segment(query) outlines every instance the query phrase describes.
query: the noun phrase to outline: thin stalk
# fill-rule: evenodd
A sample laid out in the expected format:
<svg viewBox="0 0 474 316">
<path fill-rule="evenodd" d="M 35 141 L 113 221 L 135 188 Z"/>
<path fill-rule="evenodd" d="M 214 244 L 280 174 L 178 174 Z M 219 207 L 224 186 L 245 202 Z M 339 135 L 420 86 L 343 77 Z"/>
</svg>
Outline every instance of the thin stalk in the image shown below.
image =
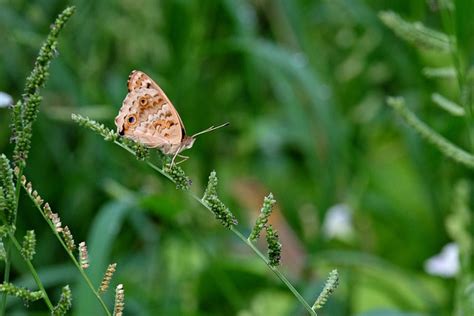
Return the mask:
<svg viewBox="0 0 474 316">
<path fill-rule="evenodd" d="M 10 256 L 11 250 L 10 252 L 11 247 L 9 239 L 5 241 L 6 254 L 5 261 L 4 278 L 4 282 L 9 282 L 10 268 L 11 267 Z M 1 306 L 0 315 L 3 316 L 5 315 L 6 305 L 7 294 L 4 292 L 3 294 L 2 292 Z"/>
<path fill-rule="evenodd" d="M 38 210 L 44 219 L 48 224 L 56 237 L 71 259 L 83 278 L 90 289 L 96 297 L 100 303 L 104 310 L 107 316 L 111 316 L 107 306 L 93 285 L 91 281 L 72 252 L 69 249 L 57 231 L 55 227 L 52 223 L 46 216 L 41 208 L 31 196 L 29 195 L 35 206 Z"/>
<path fill-rule="evenodd" d="M 236 229 L 235 227 L 231 226 L 230 231 L 236 235 L 240 239 L 264 262 L 267 266 L 287 287 L 298 300 L 312 316 L 317 316 L 317 314 L 311 307 L 303 297 L 283 274 L 277 267 L 270 265 L 268 259 L 257 249 L 253 243 L 243 236 L 241 232 Z M 172 178 L 165 172 L 160 168 L 154 164 L 146 160 L 147 165 L 164 176 L 171 181 L 174 182 Z M 196 195 L 188 191 L 188 194 L 196 201 L 204 207 L 213 214 L 212 210 Z M 130 153 L 136 156 L 135 152 L 127 146 L 117 141 L 113 141 L 118 145 L 126 150 Z"/>
<path fill-rule="evenodd" d="M 4 282 L 9 282 L 10 278 L 11 262 L 10 258 L 11 250 L 10 239 L 8 239 L 5 244 L 6 248 L 5 270 L 4 271 Z M 20 180 L 23 173 L 23 168 L 24 167 L 20 166 L 16 184 L 15 198 L 16 198 L 16 205 L 14 213 L 14 225 L 16 224 L 16 220 L 18 209 L 20 194 L 20 184 L 21 186 Z M 1 316 L 5 315 L 6 307 L 7 293 L 2 293 L 1 305 L 0 314 Z"/>
<path fill-rule="evenodd" d="M 462 57 L 459 52 L 458 43 L 458 39 L 454 40 L 451 38 L 455 37 L 455 21 L 449 9 L 441 10 L 441 16 L 444 28 L 450 36 L 450 53 L 456 74 L 456 78 L 459 89 L 460 96 L 459 99 L 461 105 L 465 110 L 467 114 L 465 117 L 465 122 L 466 124 L 468 141 L 471 152 L 474 150 L 474 138 L 472 124 L 474 120 L 474 116 L 471 98 L 472 91 L 467 83 L 468 82 L 467 77 L 466 70 L 463 69 Z M 466 98 L 466 93 L 470 96 Z"/>
<path fill-rule="evenodd" d="M 173 181 L 172 177 L 165 172 L 163 170 L 152 163 L 148 161 L 146 161 L 147 165 L 164 176 L 169 180 L 173 182 Z M 118 145 L 133 155 L 136 156 L 136 153 L 131 149 L 127 146 L 123 144 L 118 141 L 114 141 L 114 143 Z"/>
<path fill-rule="evenodd" d="M 46 304 L 50 310 L 52 312 L 54 308 L 40 279 L 36 270 L 30 260 L 23 258 L 27 264 L 30 271 L 39 289 L 43 294 L 43 298 Z M 17 250 L 21 253 L 22 248 L 18 241 L 14 235 L 10 230 L 8 233 L 10 239 Z"/>
<path fill-rule="evenodd" d="M 311 315 L 317 316 L 317 314 L 302 296 L 291 283 L 277 267 L 270 265 L 268 260 L 255 246 L 249 239 L 244 237 L 240 232 L 233 227 L 229 229 L 236 235 L 250 248 L 254 251 L 274 273 L 288 288 L 292 293 L 300 302 L 307 310 Z"/>
<path fill-rule="evenodd" d="M 465 123 L 466 124 L 468 141 L 470 146 L 470 151 L 474 152 L 474 126 L 473 92 L 473 80 L 470 74 L 470 65 L 469 61 L 463 60 L 459 47 L 459 41 L 456 37 L 456 42 L 450 41 L 451 45 L 451 55 L 455 68 L 457 81 L 459 86 L 460 95 L 459 99 L 461 104 L 466 110 Z M 461 258 L 461 273 L 458 274 L 456 289 L 454 309 L 455 312 L 462 313 L 463 309 L 463 301 L 468 299 L 468 295 L 463 293 L 464 287 L 463 280 L 472 281 L 472 275 L 468 272 L 472 270 L 472 262 L 474 262 L 474 253 L 465 255 L 468 258 Z M 455 28 L 456 23 L 455 18 L 448 9 L 446 9 L 441 11 L 441 15 L 444 26 L 451 34 L 453 38 L 456 35 Z M 470 222 L 471 232 L 472 233 L 474 229 L 474 216 L 471 216 Z"/>
<path fill-rule="evenodd" d="M 20 166 L 19 168 L 16 185 L 16 208 L 14 214 L 14 222 L 16 225 L 16 222 L 18 210 L 21 187 L 21 182 L 20 180 L 23 174 L 23 167 Z"/>
</svg>

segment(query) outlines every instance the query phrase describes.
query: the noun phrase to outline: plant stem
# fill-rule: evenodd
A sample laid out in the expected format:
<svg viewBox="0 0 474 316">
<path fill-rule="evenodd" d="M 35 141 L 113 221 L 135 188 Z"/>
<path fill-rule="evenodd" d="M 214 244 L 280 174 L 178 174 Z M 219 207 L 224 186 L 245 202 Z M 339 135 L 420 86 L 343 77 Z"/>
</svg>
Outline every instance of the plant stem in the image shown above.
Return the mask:
<svg viewBox="0 0 474 316">
<path fill-rule="evenodd" d="M 453 39 L 455 36 L 455 18 L 449 9 L 445 9 L 440 12 L 443 25 L 447 33 L 451 35 L 450 44 L 450 53 L 456 74 L 456 78 L 460 94 L 459 101 L 461 105 L 466 111 L 465 120 L 467 131 L 467 138 L 471 152 L 474 150 L 474 144 L 472 123 L 474 119 L 474 116 L 472 100 L 472 89 L 469 83 L 469 69 L 463 69 L 464 65 L 459 49 L 459 40 Z"/>
<path fill-rule="evenodd" d="M 268 259 L 257 249 L 253 243 L 242 235 L 240 231 L 231 226 L 230 230 L 236 235 L 262 259 L 265 263 L 276 275 L 288 288 L 293 294 L 307 310 L 311 315 L 317 316 L 316 312 L 313 310 L 307 302 L 291 283 L 283 274 L 277 267 L 270 265 Z"/>
<path fill-rule="evenodd" d="M 37 204 L 34 198 L 29 195 L 30 198 L 44 219 L 48 224 L 56 237 L 71 259 L 83 278 L 90 289 L 99 301 L 107 316 L 112 316 L 108 309 L 107 305 L 105 303 L 102 298 L 94 287 L 91 281 L 72 252 L 69 249 L 57 231 L 55 227 L 49 219 L 47 218 L 40 205 Z"/>
<path fill-rule="evenodd" d="M 33 277 L 38 287 L 43 294 L 43 298 L 50 311 L 53 311 L 54 308 L 40 279 L 35 269 L 30 260 L 24 258 Z M 22 248 L 11 230 L 9 230 L 8 233 L 9 237 L 8 244 L 7 259 L 5 269 L 4 278 L 4 282 L 9 282 L 9 277 L 11 262 L 9 259 L 11 250 L 10 241 L 20 253 Z M 19 201 L 21 185 L 21 181 L 20 180 L 23 173 L 23 168 L 19 166 L 19 170 L 16 185 L 16 208 L 14 214 L 14 224 L 15 226 L 17 216 Z M 2 302 L 2 315 L 4 315 L 6 306 L 6 293 L 3 293 Z"/>
<path fill-rule="evenodd" d="M 9 282 L 10 269 L 11 265 L 10 260 L 10 252 L 11 254 L 10 248 L 11 250 L 10 240 L 5 241 L 6 252 L 5 263 L 4 278 L 4 282 Z M 3 294 L 2 292 L 1 306 L 0 315 L 3 316 L 5 315 L 6 305 L 7 294 L 4 292 Z"/>
<path fill-rule="evenodd" d="M 250 248 L 267 266 L 287 287 L 298 300 L 312 316 L 317 316 L 317 314 L 311 307 L 303 297 L 283 274 L 277 267 L 270 265 L 268 259 L 257 249 L 253 243 L 243 236 L 241 232 L 237 230 L 234 226 L 230 226 L 230 230 Z M 146 164 L 159 173 L 164 176 L 170 181 L 175 182 L 165 171 L 154 164 L 147 160 Z M 213 214 L 212 210 L 196 195 L 188 191 L 187 191 L 190 196 L 196 201 L 204 207 Z M 126 150 L 130 153 L 136 156 L 135 152 L 127 146 L 123 144 L 118 141 L 113 141 L 118 145 Z"/>
<path fill-rule="evenodd" d="M 170 175 L 163 171 L 163 170 L 147 160 L 146 162 L 149 167 L 150 167 L 164 176 L 169 180 L 173 182 L 175 182 L 174 181 Z M 114 143 L 118 145 L 133 155 L 136 156 L 136 153 L 131 149 L 127 146 L 123 144 L 118 141 L 114 141 Z"/>
<path fill-rule="evenodd" d="M 11 262 L 10 257 L 11 251 L 10 238 L 6 242 L 6 255 L 4 275 L 4 282 L 9 282 L 10 276 Z M 21 186 L 20 180 L 23 173 L 23 167 L 19 165 L 19 170 L 16 184 L 16 188 L 15 195 L 16 201 L 14 213 L 14 225 L 16 224 L 16 220 L 18 209 L 20 194 L 20 184 Z M 5 315 L 6 307 L 7 293 L 2 293 L 1 305 L 0 314 L 1 316 Z"/>
<path fill-rule="evenodd" d="M 50 310 L 52 312 L 54 308 L 40 279 L 36 270 L 30 260 L 27 259 L 23 257 L 23 258 L 27 264 L 30 271 L 38 287 L 43 294 L 43 298 L 46 304 Z M 8 233 L 10 239 L 17 250 L 21 253 L 22 248 L 18 241 L 14 235 L 10 230 Z"/>
</svg>

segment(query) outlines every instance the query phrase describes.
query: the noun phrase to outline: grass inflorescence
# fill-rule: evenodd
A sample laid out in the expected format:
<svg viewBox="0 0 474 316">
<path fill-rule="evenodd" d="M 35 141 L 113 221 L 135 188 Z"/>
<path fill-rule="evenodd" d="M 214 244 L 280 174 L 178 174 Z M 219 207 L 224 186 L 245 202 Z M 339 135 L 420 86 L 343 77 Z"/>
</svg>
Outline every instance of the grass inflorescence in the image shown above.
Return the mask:
<svg viewBox="0 0 474 316">
<path fill-rule="evenodd" d="M 218 180 L 216 171 L 212 171 L 209 176 L 207 186 L 201 199 L 188 190 L 189 186 L 191 182 L 182 169 L 176 165 L 171 165 L 169 158 L 159 152 L 163 165 L 161 169 L 146 158 L 144 159 L 147 165 L 164 176 L 169 180 L 175 184 L 177 188 L 185 191 L 189 194 L 204 207 L 214 214 L 216 218 L 224 227 L 228 228 L 256 254 L 280 279 L 300 302 L 311 315 L 316 315 L 316 309 L 312 308 L 296 289 L 277 267 L 280 263 L 281 257 L 281 245 L 277 231 L 270 225 L 268 225 L 268 218 L 272 211 L 275 201 L 271 192 L 265 199 L 259 217 L 249 237 L 246 238 L 235 228 L 238 223 L 237 219 L 226 205 L 220 199 L 217 192 Z M 126 150 L 140 160 L 144 160 L 139 152 L 143 146 L 130 140 L 124 141 L 124 138 L 115 139 L 111 135 L 112 131 L 104 126 L 104 125 L 90 119 L 79 115 L 73 114 L 72 119 L 80 125 L 88 128 L 102 136 L 107 141 L 115 140 L 113 142 Z M 266 238 L 268 246 L 268 257 L 266 257 L 257 249 L 253 243 L 258 237 L 264 227 L 266 231 Z M 116 297 L 114 315 L 122 315 L 123 303 L 123 288 L 120 284 L 116 289 Z M 321 293 L 326 300 L 336 287 L 332 286 L 331 293 Z M 103 282 L 107 283 L 107 271 Z M 104 288 L 109 286 L 101 286 L 100 291 Z"/>
<path fill-rule="evenodd" d="M 11 129 L 12 133 L 11 140 L 14 144 L 12 164 L 5 154 L 0 154 L 0 215 L 1 223 L 0 257 L 5 263 L 4 280 L 0 287 L 1 298 L 0 305 L 0 315 L 6 315 L 7 296 L 15 296 L 23 299 L 26 303 L 39 300 L 43 300 L 52 315 L 65 315 L 70 309 L 72 305 L 72 295 L 69 285 L 63 286 L 58 303 L 54 307 L 32 261 L 36 252 L 36 235 L 34 230 L 27 230 L 21 245 L 15 236 L 19 199 L 21 189 L 25 192 L 43 217 L 47 224 L 75 265 L 92 292 L 97 298 L 104 310 L 105 315 L 112 315 L 106 305 L 85 273 L 84 268 L 89 264 L 86 257 L 85 244 L 81 244 L 79 261 L 73 253 L 76 249 L 72 233 L 67 226 L 63 227 L 59 214 L 52 211 L 50 206 L 33 187 L 32 183 L 27 180 L 24 174 L 30 149 L 34 123 L 37 118 L 42 97 L 40 93 L 48 80 L 51 60 L 58 55 L 57 48 L 60 33 L 75 11 L 74 7 L 67 7 L 57 18 L 51 26 L 50 31 L 37 56 L 33 69 L 27 78 L 23 94 L 18 102 L 14 104 L 11 110 L 12 118 Z M 35 291 L 17 286 L 10 282 L 11 258 L 13 248 L 20 254 L 39 290 Z"/>
</svg>

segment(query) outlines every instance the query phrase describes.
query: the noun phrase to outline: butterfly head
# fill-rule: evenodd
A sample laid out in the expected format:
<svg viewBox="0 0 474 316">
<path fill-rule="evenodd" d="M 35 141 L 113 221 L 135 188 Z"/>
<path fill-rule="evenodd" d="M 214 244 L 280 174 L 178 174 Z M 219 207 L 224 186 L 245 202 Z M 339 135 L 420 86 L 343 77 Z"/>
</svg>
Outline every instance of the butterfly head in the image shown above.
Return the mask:
<svg viewBox="0 0 474 316">
<path fill-rule="evenodd" d="M 192 147 L 196 139 L 197 138 L 195 138 L 191 136 L 184 135 L 183 139 L 182 139 L 180 148 L 180 152 L 186 149 L 188 149 Z"/>
</svg>

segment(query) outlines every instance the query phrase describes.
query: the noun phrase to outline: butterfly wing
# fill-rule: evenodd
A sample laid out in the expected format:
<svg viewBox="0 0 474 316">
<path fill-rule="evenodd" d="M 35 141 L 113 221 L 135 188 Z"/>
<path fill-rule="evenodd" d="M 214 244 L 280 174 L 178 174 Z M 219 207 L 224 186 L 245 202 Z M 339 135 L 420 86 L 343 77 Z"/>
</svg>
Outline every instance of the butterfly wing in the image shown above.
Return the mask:
<svg viewBox="0 0 474 316">
<path fill-rule="evenodd" d="M 129 93 L 136 90 L 141 89 L 153 89 L 158 91 L 171 107 L 175 114 L 177 116 L 183 130 L 182 135 L 185 135 L 186 133 L 184 125 L 178 113 L 166 95 L 156 82 L 143 72 L 137 70 L 133 70 L 130 74 L 127 84 Z"/>
<path fill-rule="evenodd" d="M 126 97 L 115 121 L 119 133 L 124 136 L 139 142 L 148 147 L 155 148 L 159 148 L 166 154 L 171 154 L 178 150 L 184 134 L 181 121 L 176 111 L 171 103 L 161 89 L 147 88 L 137 88 L 129 92 Z"/>
<path fill-rule="evenodd" d="M 161 90 L 157 84 L 147 75 L 144 72 L 136 70 L 133 70 L 130 74 L 127 83 L 128 88 L 128 92 L 139 89 L 144 88 Z"/>
</svg>

